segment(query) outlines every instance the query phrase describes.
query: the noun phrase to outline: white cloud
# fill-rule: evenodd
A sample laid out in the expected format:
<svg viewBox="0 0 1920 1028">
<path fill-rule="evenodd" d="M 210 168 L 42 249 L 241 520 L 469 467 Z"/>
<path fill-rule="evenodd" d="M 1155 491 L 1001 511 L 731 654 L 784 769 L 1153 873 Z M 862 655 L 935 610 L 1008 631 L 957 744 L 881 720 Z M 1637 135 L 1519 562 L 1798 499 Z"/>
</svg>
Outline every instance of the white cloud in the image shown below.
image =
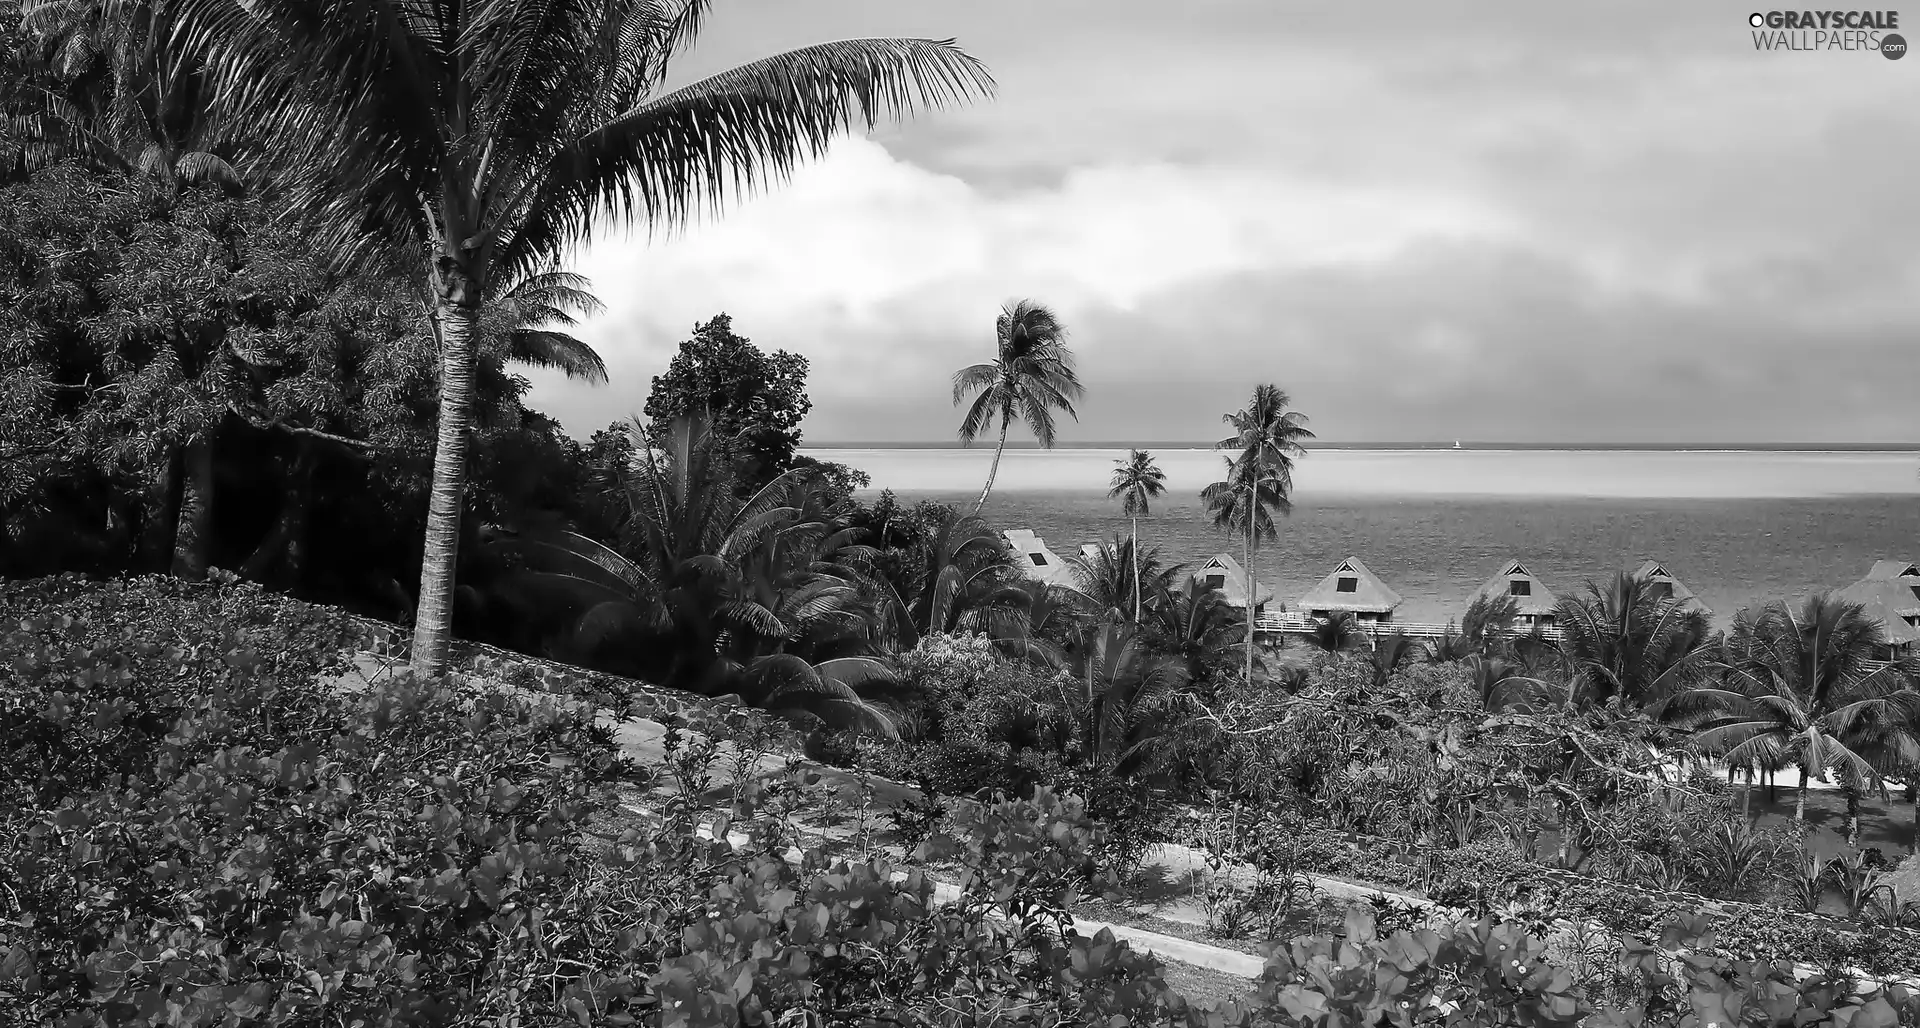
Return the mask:
<svg viewBox="0 0 1920 1028">
<path fill-rule="evenodd" d="M 1077 168 L 1056 185 L 994 195 L 896 158 L 871 140 L 848 140 L 772 193 L 747 200 L 724 217 L 652 243 L 637 235 L 605 237 L 577 263 L 609 308 L 580 331 L 607 358 L 615 384 L 594 393 L 541 375 L 534 402 L 554 406 L 576 432 L 643 403 L 645 386 L 693 324 L 723 309 L 734 316 L 736 330 L 770 347 L 796 349 L 815 363 L 811 392 L 820 400 L 879 388 L 901 374 L 945 373 L 956 365 L 952 345 L 979 345 L 1000 302 L 1029 295 L 1056 306 L 1073 325 L 1075 312 L 1098 308 L 1128 313 L 1153 296 L 1220 276 L 1376 263 L 1424 240 L 1500 239 L 1515 232 L 1497 211 L 1456 198 L 1294 179 L 1263 169 L 1165 164 Z M 1097 356 L 1101 340 L 1081 338 L 1082 351 Z"/>
</svg>

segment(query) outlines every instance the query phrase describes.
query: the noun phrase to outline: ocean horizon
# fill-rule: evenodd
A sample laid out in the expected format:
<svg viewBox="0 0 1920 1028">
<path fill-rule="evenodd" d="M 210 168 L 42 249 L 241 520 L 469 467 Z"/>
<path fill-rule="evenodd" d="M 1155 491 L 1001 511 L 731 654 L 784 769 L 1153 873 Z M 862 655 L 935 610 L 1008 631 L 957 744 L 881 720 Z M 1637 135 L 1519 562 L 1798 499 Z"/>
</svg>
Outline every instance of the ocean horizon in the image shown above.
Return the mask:
<svg viewBox="0 0 1920 1028">
<path fill-rule="evenodd" d="M 1844 586 L 1862 577 L 1878 558 L 1920 559 L 1920 454 L 1898 449 L 1451 449 L 1315 448 L 1295 466 L 1294 513 L 1255 558 L 1255 574 L 1285 603 L 1301 595 L 1346 556 L 1357 556 L 1404 598 L 1400 620 L 1436 623 L 1458 618 L 1470 595 L 1509 558 L 1520 558 L 1560 597 L 1647 559 L 1661 560 L 1725 622 L 1742 607 Z M 1131 525 L 1105 493 L 1114 463 L 1127 448 L 1008 449 L 983 515 L 996 529 L 1032 528 L 1062 557 L 1086 543 L 1126 533 Z M 807 456 L 848 464 L 871 475 L 869 496 L 890 488 L 904 503 L 927 499 L 970 506 L 985 483 L 992 447 L 887 447 L 805 449 Z M 1223 549 L 1239 557 L 1241 545 L 1209 526 L 1197 493 L 1221 475 L 1222 454 L 1209 448 L 1161 448 L 1154 452 L 1167 476 L 1167 493 L 1140 524 L 1143 545 L 1157 546 L 1171 563 L 1193 563 Z"/>
</svg>

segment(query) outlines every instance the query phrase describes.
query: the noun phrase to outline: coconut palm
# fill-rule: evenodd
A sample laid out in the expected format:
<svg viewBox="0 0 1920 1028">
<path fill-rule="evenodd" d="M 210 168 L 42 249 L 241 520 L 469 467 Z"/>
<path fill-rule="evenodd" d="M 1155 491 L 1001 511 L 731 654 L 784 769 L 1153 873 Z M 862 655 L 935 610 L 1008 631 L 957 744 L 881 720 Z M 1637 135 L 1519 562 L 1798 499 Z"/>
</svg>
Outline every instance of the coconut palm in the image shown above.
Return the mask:
<svg viewBox="0 0 1920 1028">
<path fill-rule="evenodd" d="M 1149 501 L 1161 495 L 1165 488 L 1165 475 L 1147 451 L 1133 449 L 1125 460 L 1116 460 L 1108 497 L 1122 499 L 1122 513 L 1131 519 L 1131 548 L 1135 557 L 1134 576 L 1134 622 L 1141 621 L 1142 589 L 1138 559 L 1138 519 L 1150 513 Z"/>
<path fill-rule="evenodd" d="M 782 177 L 801 159 L 820 154 L 843 130 L 970 98 L 991 88 L 985 69 L 946 40 L 866 39 L 821 44 L 751 63 L 665 92 L 671 64 L 698 37 L 710 0 L 476 0 L 466 4 L 405 6 L 382 0 L 358 6 L 310 0 L 183 0 L 183 35 L 199 44 L 225 87 L 230 118 L 263 131 L 289 174 L 293 203 L 321 223 L 321 250 L 348 265 L 379 261 L 422 279 L 441 346 L 439 424 L 413 651 L 414 669 L 432 677 L 444 669 L 474 380 L 476 321 L 498 284 L 547 267 L 602 226 L 638 222 L 669 229 L 751 188 Z"/>
<path fill-rule="evenodd" d="M 1886 643 L 1880 624 L 1859 605 L 1823 593 L 1807 599 L 1797 611 L 1780 601 L 1755 612 L 1741 611 L 1714 667 L 1724 678 L 1724 686 L 1698 688 L 1674 698 L 1668 705 L 1681 711 L 1708 710 L 1717 714 L 1711 726 L 1695 735 L 1696 747 L 1737 767 L 1798 767 L 1800 774 L 1795 820 L 1803 820 L 1809 779 L 1827 780 L 1830 770 L 1863 781 L 1878 780 L 1889 756 L 1899 756 L 1889 745 L 1920 711 L 1920 695 L 1912 690 L 1920 669 L 1910 658 L 1881 664 L 1873 656 Z"/>
<path fill-rule="evenodd" d="M 564 330 L 576 326 L 580 316 L 591 317 L 604 312 L 605 306 L 590 290 L 590 282 L 582 275 L 556 270 L 534 273 L 507 284 L 498 302 L 498 313 L 508 326 L 507 359 L 532 366 L 559 371 L 572 378 L 596 384 L 606 384 L 608 377 L 603 359 L 587 344 Z"/>
<path fill-rule="evenodd" d="M 1136 605 L 1137 595 L 1143 585 L 1146 592 L 1152 594 L 1166 590 L 1181 571 L 1180 567 L 1163 565 L 1158 547 L 1148 547 L 1144 553 L 1135 550 L 1135 539 L 1116 535 L 1111 541 L 1090 547 L 1091 552 L 1070 558 L 1069 565 L 1078 587 L 1078 593 L 1097 616 L 1114 621 L 1129 621 L 1125 609 L 1134 605 L 1135 615 L 1131 620 L 1138 624 L 1140 607 Z"/>
<path fill-rule="evenodd" d="M 1219 590 L 1198 577 L 1188 577 L 1183 587 L 1165 589 L 1156 594 L 1143 627 L 1156 650 L 1181 659 L 1190 679 L 1197 681 L 1206 677 L 1212 669 L 1225 663 L 1247 629 L 1247 623 Z"/>
<path fill-rule="evenodd" d="M 1306 416 L 1290 408 L 1291 398 L 1273 383 L 1256 386 L 1247 407 L 1223 417 L 1235 433 L 1216 444 L 1216 449 L 1231 451 L 1226 479 L 1208 486 L 1202 493 L 1217 526 L 1235 528 L 1243 535 L 1246 572 L 1249 578 L 1248 617 L 1251 623 L 1255 572 L 1254 554 L 1260 540 L 1277 536 L 1276 515 L 1290 515 L 1293 462 L 1306 453 L 1301 441 L 1315 437 L 1305 426 Z M 1252 682 L 1254 633 L 1250 630 L 1245 641 L 1245 675 Z"/>
<path fill-rule="evenodd" d="M 1116 777 L 1129 777 L 1153 770 L 1168 757 L 1169 718 L 1165 717 L 1172 698 L 1190 683 L 1181 661 L 1154 652 L 1146 636 L 1130 624 L 1110 624 L 1093 628 L 1080 647 L 1073 672 L 1057 679 L 1057 701 L 1073 734 L 1072 747 L 1081 761 Z"/>
<path fill-rule="evenodd" d="M 1571 677 L 1568 702 L 1618 702 L 1662 710 L 1662 702 L 1680 694 L 1700 678 L 1712 653 L 1708 616 L 1698 608 L 1660 595 L 1644 577 L 1621 571 L 1603 586 L 1588 581 L 1585 596 L 1562 598 L 1554 614 L 1562 634 L 1560 647 Z"/>
<path fill-rule="evenodd" d="M 1067 330 L 1051 309 L 1032 300 L 1023 299 L 1004 307 L 996 322 L 997 350 L 993 362 L 972 365 L 957 372 L 953 380 L 953 402 L 957 406 L 976 393 L 957 433 L 963 445 L 970 445 L 998 421 L 998 441 L 986 484 L 972 511 L 977 514 L 990 494 L 1003 455 L 1009 428 L 1016 419 L 1024 424 L 1043 448 L 1052 448 L 1056 439 L 1056 410 L 1078 419 L 1073 405 L 1084 393 L 1075 370 L 1075 356 L 1065 344 Z"/>
</svg>

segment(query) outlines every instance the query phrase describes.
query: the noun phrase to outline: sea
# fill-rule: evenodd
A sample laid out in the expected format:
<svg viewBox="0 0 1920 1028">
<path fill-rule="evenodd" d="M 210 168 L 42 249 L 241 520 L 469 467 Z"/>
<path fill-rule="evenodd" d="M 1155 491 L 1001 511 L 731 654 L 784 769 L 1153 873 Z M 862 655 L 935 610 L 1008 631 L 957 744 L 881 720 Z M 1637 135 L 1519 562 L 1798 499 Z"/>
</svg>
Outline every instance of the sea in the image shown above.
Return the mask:
<svg viewBox="0 0 1920 1028">
<path fill-rule="evenodd" d="M 1395 616 L 1402 621 L 1438 623 L 1458 618 L 1472 593 L 1509 558 L 1517 558 L 1558 596 L 1577 594 L 1620 569 L 1657 559 L 1725 622 L 1740 608 L 1802 596 L 1856 582 L 1877 559 L 1920 559 L 1920 453 L 1906 450 L 1571 449 L 1319 447 L 1296 464 L 1292 514 L 1255 557 L 1255 576 L 1286 602 L 1304 593 L 1348 556 L 1357 557 L 1405 599 Z M 1077 554 L 1080 545 L 1126 533 L 1131 525 L 1106 489 L 1126 446 L 1007 450 L 983 515 L 996 529 L 1031 528 L 1062 556 Z M 1242 544 L 1208 525 L 1198 492 L 1223 476 L 1223 455 L 1202 447 L 1153 448 L 1168 488 L 1138 525 L 1143 546 L 1156 546 L 1171 563 L 1196 563 L 1223 549 L 1239 557 Z M 991 448 L 872 447 L 809 449 L 808 455 L 857 467 L 872 476 L 871 494 L 890 488 L 902 502 L 930 499 L 969 505 L 977 498 L 992 458 Z"/>
</svg>

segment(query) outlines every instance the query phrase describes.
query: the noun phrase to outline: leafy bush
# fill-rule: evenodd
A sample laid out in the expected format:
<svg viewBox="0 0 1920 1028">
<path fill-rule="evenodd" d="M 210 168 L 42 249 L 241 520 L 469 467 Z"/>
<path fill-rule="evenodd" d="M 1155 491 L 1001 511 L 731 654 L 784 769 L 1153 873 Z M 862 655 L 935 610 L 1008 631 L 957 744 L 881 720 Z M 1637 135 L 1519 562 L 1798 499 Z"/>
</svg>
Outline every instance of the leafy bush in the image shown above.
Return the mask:
<svg viewBox="0 0 1920 1028">
<path fill-rule="evenodd" d="M 1640 998 L 1604 1010 L 1543 959 L 1543 946 L 1514 926 L 1484 923 L 1380 937 L 1361 913 L 1341 939 L 1303 939 L 1277 949 L 1245 1005 L 1198 1011 L 1168 989 L 1156 961 L 1111 938 L 1075 935 L 1067 912 L 1105 842 L 1079 802 L 1042 791 L 1028 801 L 961 805 L 915 860 L 953 869 L 958 889 L 943 903 L 924 869 L 833 860 L 814 847 L 789 860 L 790 830 L 757 780 L 734 791 L 732 812 L 702 834 L 712 814 L 685 790 L 663 799 L 658 824 L 642 832 L 611 822 L 610 784 L 635 776 L 583 707 L 408 680 L 345 694 L 321 678 L 344 664 L 361 630 L 340 618 L 226 582 L 198 587 L 151 579 L 97 586 L 61 580 L 0 586 L 11 661 L 0 673 L 7 710 L 0 833 L 0 1022 L 37 1025 L 182 1025 L 773 1024 L 1155 1024 L 1217 1028 L 1400 1022 L 1545 1025 L 1670 1023 L 1683 1002 L 1725 1024 L 1888 1025 L 1920 1015 L 1907 991 L 1843 989 L 1822 978 L 1797 987 L 1779 965 L 1739 965 L 1707 951 L 1677 965 L 1667 947 L 1626 946 L 1644 981 Z"/>
</svg>

